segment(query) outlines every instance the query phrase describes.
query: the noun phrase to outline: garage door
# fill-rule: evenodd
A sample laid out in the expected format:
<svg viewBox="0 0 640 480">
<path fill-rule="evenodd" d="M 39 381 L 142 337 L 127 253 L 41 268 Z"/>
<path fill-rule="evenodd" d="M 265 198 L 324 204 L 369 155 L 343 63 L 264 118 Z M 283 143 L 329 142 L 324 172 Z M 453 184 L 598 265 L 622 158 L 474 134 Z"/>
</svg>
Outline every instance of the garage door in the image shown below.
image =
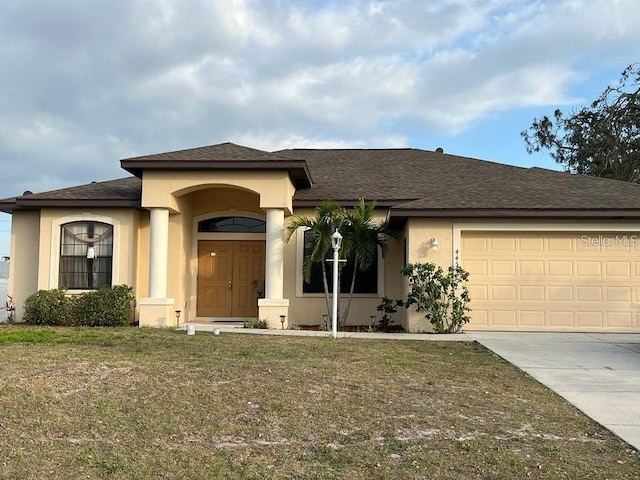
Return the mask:
<svg viewBox="0 0 640 480">
<path fill-rule="evenodd" d="M 640 244 L 640 234 L 560 232 L 474 232 L 462 232 L 461 244 L 463 268 L 470 272 L 469 287 L 471 302 L 471 321 L 466 329 L 581 331 L 640 331 Z"/>
</svg>

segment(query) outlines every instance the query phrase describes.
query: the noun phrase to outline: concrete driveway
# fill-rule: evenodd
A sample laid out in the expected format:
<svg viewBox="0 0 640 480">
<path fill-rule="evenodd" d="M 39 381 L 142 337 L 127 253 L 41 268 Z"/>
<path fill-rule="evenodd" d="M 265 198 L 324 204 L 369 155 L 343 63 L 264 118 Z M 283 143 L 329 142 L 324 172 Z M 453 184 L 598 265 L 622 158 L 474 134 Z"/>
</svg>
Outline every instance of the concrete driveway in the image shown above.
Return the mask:
<svg viewBox="0 0 640 480">
<path fill-rule="evenodd" d="M 587 415 L 617 435 L 636 449 L 640 451 L 640 334 L 533 333 L 472 331 L 465 333 L 498 355 L 521 369 L 563 397 Z"/>
</svg>

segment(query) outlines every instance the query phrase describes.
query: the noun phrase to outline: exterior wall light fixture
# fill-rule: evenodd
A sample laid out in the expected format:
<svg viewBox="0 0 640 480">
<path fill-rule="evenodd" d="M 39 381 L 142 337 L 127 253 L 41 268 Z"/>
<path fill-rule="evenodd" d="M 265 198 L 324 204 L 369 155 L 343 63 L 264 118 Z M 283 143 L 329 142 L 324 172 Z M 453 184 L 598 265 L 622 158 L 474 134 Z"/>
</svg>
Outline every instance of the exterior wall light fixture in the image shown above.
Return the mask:
<svg viewBox="0 0 640 480">
<path fill-rule="evenodd" d="M 434 238 L 431 238 L 430 243 L 431 248 L 434 252 L 438 251 L 439 243 L 437 238 L 436 237 L 432 237 Z"/>
</svg>

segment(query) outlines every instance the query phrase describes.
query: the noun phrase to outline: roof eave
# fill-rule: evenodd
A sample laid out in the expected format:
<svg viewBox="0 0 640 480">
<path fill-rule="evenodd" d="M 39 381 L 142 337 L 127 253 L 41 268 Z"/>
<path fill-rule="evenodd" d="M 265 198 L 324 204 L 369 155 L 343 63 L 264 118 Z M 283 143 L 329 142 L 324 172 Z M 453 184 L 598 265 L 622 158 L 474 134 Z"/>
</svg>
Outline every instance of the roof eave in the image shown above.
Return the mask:
<svg viewBox="0 0 640 480">
<path fill-rule="evenodd" d="M 31 199 L 18 197 L 13 204 L 5 203 L 0 203 L 0 211 L 7 213 L 11 213 L 14 211 L 29 211 L 38 210 L 42 208 L 66 208 L 70 207 L 79 208 L 87 207 L 102 208 L 132 208 L 141 209 L 141 200 L 107 199 Z"/>
<path fill-rule="evenodd" d="M 640 218 L 640 209 L 627 209 L 613 208 L 591 209 L 407 209 L 395 208 L 390 210 L 390 217 L 402 218 L 403 217 L 423 217 L 427 218 L 431 217 L 436 218 L 448 217 L 452 218 L 469 217 L 482 217 L 487 218 L 496 217 L 505 218 L 524 217 L 528 218 L 535 217 L 569 218 Z"/>
<path fill-rule="evenodd" d="M 166 170 L 170 171 L 185 170 L 191 171 L 224 170 L 255 171 L 287 170 L 293 182 L 297 189 L 311 188 L 313 184 L 311 175 L 305 160 L 296 160 L 242 161 L 210 161 L 206 160 L 198 161 L 190 160 L 186 161 L 182 160 L 164 160 L 160 161 L 138 160 L 133 159 L 129 160 L 121 160 L 121 167 L 138 178 L 142 178 L 142 172 L 145 170 Z"/>
</svg>

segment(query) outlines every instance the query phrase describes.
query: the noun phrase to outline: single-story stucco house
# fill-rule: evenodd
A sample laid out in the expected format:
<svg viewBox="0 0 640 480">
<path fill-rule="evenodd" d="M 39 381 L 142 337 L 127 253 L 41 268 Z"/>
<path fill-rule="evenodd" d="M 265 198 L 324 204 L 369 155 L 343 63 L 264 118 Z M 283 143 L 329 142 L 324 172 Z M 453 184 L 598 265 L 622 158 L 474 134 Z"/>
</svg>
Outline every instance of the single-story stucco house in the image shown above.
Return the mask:
<svg viewBox="0 0 640 480">
<path fill-rule="evenodd" d="M 225 321 L 260 317 L 279 329 L 282 315 L 287 324 L 321 324 L 326 309 L 321 284 L 303 281 L 304 233 L 301 229 L 288 243 L 283 243 L 283 232 L 291 215 L 310 215 L 320 202 L 328 198 L 350 208 L 361 198 L 377 202 L 376 219 L 389 221 L 397 236 L 367 275 L 360 275 L 348 323 L 369 325 L 382 296 L 404 299 L 408 285 L 399 270 L 407 263 L 433 262 L 447 268 L 457 258 L 470 275 L 471 319 L 468 329 L 575 331 L 640 331 L 640 185 L 535 168 L 523 168 L 431 151 L 412 149 L 295 149 L 267 152 L 228 143 L 218 145 L 124 159 L 120 166 L 132 175 L 124 178 L 0 200 L 0 210 L 12 214 L 9 294 L 13 296 L 21 319 L 23 301 L 36 290 L 63 287 L 73 294 L 103 285 L 131 284 L 137 299 L 136 314 L 142 326 L 176 326 L 176 310 L 181 310 L 180 323 Z M 422 315 L 410 310 L 399 312 L 393 319 L 409 331 L 430 330 Z"/>
</svg>

